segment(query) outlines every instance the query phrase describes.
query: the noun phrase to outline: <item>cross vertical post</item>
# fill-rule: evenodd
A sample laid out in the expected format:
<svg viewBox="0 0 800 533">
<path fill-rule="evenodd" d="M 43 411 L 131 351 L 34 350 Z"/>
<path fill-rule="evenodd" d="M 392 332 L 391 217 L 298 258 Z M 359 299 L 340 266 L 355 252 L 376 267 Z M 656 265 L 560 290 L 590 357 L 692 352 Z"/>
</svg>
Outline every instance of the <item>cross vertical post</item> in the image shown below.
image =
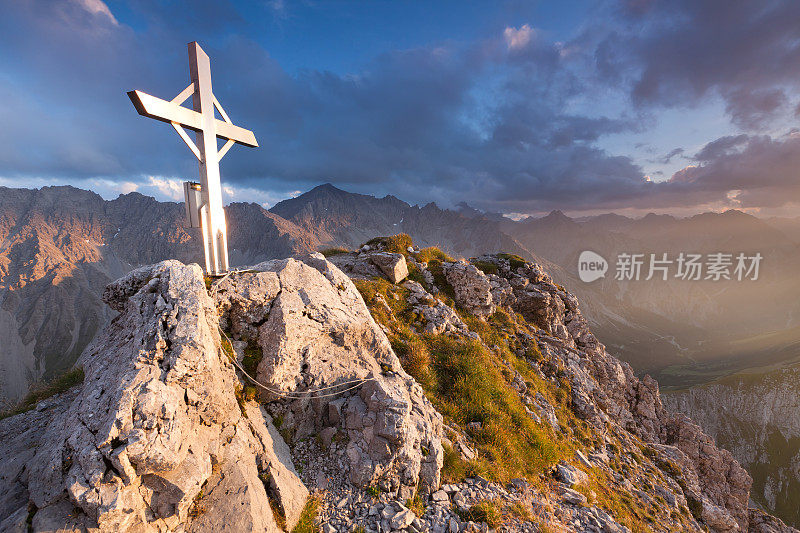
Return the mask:
<svg viewBox="0 0 800 533">
<path fill-rule="evenodd" d="M 196 143 L 201 155 L 199 166 L 204 204 L 202 216 L 205 220 L 202 230 L 206 263 L 209 275 L 221 275 L 229 270 L 227 246 L 225 214 L 222 203 L 218 152 L 216 136 L 214 100 L 209 57 L 195 41 L 188 44 L 190 68 L 190 82 L 194 84 L 194 91 L 192 97 L 193 109 L 201 115 L 201 130 L 196 133 Z"/>
<path fill-rule="evenodd" d="M 166 101 L 136 90 L 127 93 L 138 113 L 143 116 L 170 123 L 199 161 L 200 184 L 189 182 L 184 183 L 187 219 L 189 227 L 201 227 L 207 275 L 216 276 L 224 274 L 229 270 L 226 221 L 222 202 L 219 165 L 219 161 L 235 143 L 253 147 L 259 146 L 253 132 L 234 125 L 213 93 L 209 57 L 195 41 L 188 44 L 190 70 L 190 85 L 171 101 Z M 193 110 L 188 109 L 180 105 L 192 95 Z M 187 134 L 184 127 L 196 132 L 196 144 Z M 217 138 L 225 139 L 226 143 L 220 150 L 217 146 Z M 223 120 L 215 118 L 215 109 L 219 112 Z"/>
</svg>

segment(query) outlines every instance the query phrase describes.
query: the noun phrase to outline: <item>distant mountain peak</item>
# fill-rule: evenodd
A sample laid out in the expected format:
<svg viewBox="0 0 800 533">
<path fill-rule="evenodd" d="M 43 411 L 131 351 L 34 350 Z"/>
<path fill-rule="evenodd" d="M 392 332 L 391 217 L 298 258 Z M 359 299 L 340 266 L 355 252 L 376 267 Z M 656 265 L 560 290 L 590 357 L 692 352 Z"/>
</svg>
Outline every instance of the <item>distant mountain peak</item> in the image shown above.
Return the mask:
<svg viewBox="0 0 800 533">
<path fill-rule="evenodd" d="M 548 226 L 559 225 L 570 225 L 577 224 L 574 219 L 566 215 L 560 210 L 554 210 L 545 216 L 534 220 L 541 224 Z"/>
<path fill-rule="evenodd" d="M 653 212 L 649 212 L 640 220 L 645 221 L 665 221 L 669 220 L 671 221 L 678 220 L 674 216 L 667 214 L 657 214 Z"/>
<path fill-rule="evenodd" d="M 721 213 L 723 216 L 734 217 L 738 217 L 757 218 L 750 214 L 745 212 L 738 209 L 728 209 Z"/>
<path fill-rule="evenodd" d="M 486 214 L 482 211 L 473 207 L 466 202 L 462 201 L 455 204 L 455 211 L 465 216 L 473 218 L 482 217 Z"/>
<path fill-rule="evenodd" d="M 487 212 L 473 207 L 464 201 L 461 201 L 455 205 L 455 211 L 463 216 L 471 218 L 482 218 L 494 221 L 496 222 L 505 220 L 503 213 L 497 212 Z"/>
<path fill-rule="evenodd" d="M 338 188 L 330 183 L 326 183 L 319 185 L 300 195 L 295 198 L 306 197 L 315 197 L 323 195 L 331 195 L 352 194 L 348 192 Z"/>
<path fill-rule="evenodd" d="M 332 184 L 328 182 L 325 183 L 317 186 L 313 188 L 308 192 L 320 191 L 341 192 L 346 192 L 338 188 Z"/>
<path fill-rule="evenodd" d="M 549 214 L 542 218 L 561 219 L 567 219 L 571 221 L 572 219 L 566 215 L 560 210 L 552 210 Z"/>
</svg>

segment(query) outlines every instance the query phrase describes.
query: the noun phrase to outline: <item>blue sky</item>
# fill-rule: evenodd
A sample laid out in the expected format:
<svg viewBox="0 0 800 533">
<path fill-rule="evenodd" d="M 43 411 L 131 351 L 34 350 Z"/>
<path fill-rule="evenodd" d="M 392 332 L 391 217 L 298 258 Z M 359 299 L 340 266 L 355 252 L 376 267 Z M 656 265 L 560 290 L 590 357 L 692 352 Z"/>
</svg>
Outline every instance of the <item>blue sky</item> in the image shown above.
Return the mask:
<svg viewBox="0 0 800 533">
<path fill-rule="evenodd" d="M 464 201 L 484 210 L 537 215 L 556 208 L 574 214 L 613 211 L 636 215 L 651 211 L 684 214 L 735 207 L 762 215 L 800 215 L 800 136 L 795 132 L 800 106 L 800 3 L 791 1 L 697 0 L 643 0 L 537 2 L 369 2 L 319 1 L 197 2 L 70 0 L 0 0 L 0 122 L 0 185 L 33 187 L 67 183 L 94 190 L 107 197 L 134 190 L 163 199 L 180 199 L 180 180 L 196 178 L 196 162 L 169 125 L 138 117 L 124 93 L 135 88 L 170 99 L 187 84 L 186 42 L 197 39 L 212 58 L 215 93 L 235 122 L 254 130 L 262 147 L 256 150 L 235 147 L 221 164 L 228 201 L 255 201 L 266 206 L 326 181 L 351 191 L 448 206 Z"/>
</svg>

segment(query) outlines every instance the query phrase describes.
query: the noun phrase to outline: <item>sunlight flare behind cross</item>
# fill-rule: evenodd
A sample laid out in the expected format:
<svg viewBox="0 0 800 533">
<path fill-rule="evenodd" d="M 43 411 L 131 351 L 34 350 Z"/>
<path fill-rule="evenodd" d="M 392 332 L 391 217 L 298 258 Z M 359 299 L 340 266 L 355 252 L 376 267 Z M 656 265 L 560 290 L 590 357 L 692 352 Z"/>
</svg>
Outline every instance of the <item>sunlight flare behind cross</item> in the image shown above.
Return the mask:
<svg viewBox="0 0 800 533">
<path fill-rule="evenodd" d="M 209 57 L 195 41 L 188 44 L 190 72 L 190 85 L 170 102 L 136 90 L 127 93 L 139 114 L 171 124 L 199 161 L 200 185 L 188 182 L 184 185 L 187 219 L 191 227 L 201 227 L 207 275 L 216 276 L 224 274 L 229 270 L 225 215 L 222 203 L 219 162 L 235 142 L 252 147 L 259 147 L 253 132 L 234 125 L 213 93 Z M 184 127 L 196 132 L 196 143 L 188 136 Z M 181 106 L 191 95 L 194 109 Z M 217 137 L 227 141 L 222 148 L 218 150 Z M 223 119 L 215 118 L 215 107 Z M 200 195 L 196 198 L 198 187 Z"/>
</svg>

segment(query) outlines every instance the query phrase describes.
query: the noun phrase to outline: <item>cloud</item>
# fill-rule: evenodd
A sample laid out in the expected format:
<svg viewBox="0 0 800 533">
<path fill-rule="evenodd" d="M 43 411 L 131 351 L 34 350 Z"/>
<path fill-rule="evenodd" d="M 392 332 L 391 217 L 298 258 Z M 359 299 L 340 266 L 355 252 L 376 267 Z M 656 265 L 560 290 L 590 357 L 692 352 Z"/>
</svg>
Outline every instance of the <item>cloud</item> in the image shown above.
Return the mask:
<svg viewBox="0 0 800 533">
<path fill-rule="evenodd" d="M 520 49 L 527 46 L 535 35 L 535 30 L 527 24 L 525 24 L 518 28 L 506 27 L 503 33 L 504 38 L 508 48 L 511 50 Z"/>
<path fill-rule="evenodd" d="M 606 197 L 595 196 L 595 208 L 613 208 L 614 204 L 630 209 L 647 210 L 666 210 L 681 211 L 689 207 L 718 210 L 728 208 L 739 208 L 754 211 L 792 206 L 797 207 L 796 199 L 800 197 L 800 183 L 796 178 L 796 169 L 800 163 L 800 137 L 789 134 L 775 138 L 765 135 L 750 136 L 746 135 L 726 136 L 708 143 L 693 156 L 695 163 L 686 166 L 664 181 L 643 183 L 632 180 L 627 183 L 608 181 L 609 188 L 605 191 Z"/>
<path fill-rule="evenodd" d="M 258 204 L 266 209 L 268 209 L 278 202 L 289 197 L 294 197 L 305 191 L 267 191 L 250 187 L 238 187 L 227 185 L 222 187 L 223 201 L 226 204 L 234 202 L 250 202 Z"/>
<path fill-rule="evenodd" d="M 704 195 L 715 194 L 731 198 L 731 192 L 738 204 L 744 207 L 779 207 L 800 196 L 800 183 L 797 179 L 797 169 L 800 164 L 800 137 L 788 135 L 777 138 L 762 135 L 742 137 L 724 138 L 708 144 L 696 157 L 704 162 L 700 165 L 689 167 L 678 173 L 670 180 L 671 184 L 685 184 L 686 188 Z"/>
<path fill-rule="evenodd" d="M 136 190 L 144 194 L 161 197 L 165 197 L 175 201 L 183 201 L 184 197 L 183 184 L 182 180 L 171 178 L 167 178 L 159 176 L 148 176 L 145 183 L 139 185 Z"/>
<path fill-rule="evenodd" d="M 703 162 L 709 162 L 720 159 L 733 153 L 740 153 L 742 148 L 747 144 L 750 139 L 745 133 L 739 135 L 722 137 L 708 143 L 694 156 L 695 160 Z"/>
<path fill-rule="evenodd" d="M 270 0 L 266 3 L 272 10 L 278 14 L 283 14 L 286 9 L 285 0 Z"/>
<path fill-rule="evenodd" d="M 726 110 L 731 117 L 733 123 L 747 130 L 760 130 L 783 109 L 788 106 L 788 98 L 782 89 L 773 88 L 771 89 L 736 89 L 726 93 Z"/>
<path fill-rule="evenodd" d="M 108 18 L 114 25 L 118 25 L 118 22 L 110 10 L 106 3 L 101 0 L 73 0 L 80 6 L 93 15 L 100 15 Z"/>
<path fill-rule="evenodd" d="M 120 189 L 121 194 L 126 194 L 137 191 L 139 187 L 139 184 L 132 182 L 127 181 L 123 181 L 118 183 L 119 191 Z"/>
<path fill-rule="evenodd" d="M 748 129 L 759 129 L 782 108 L 790 97 L 784 89 L 790 89 L 792 99 L 798 96 L 798 80 L 796 73 L 800 67 L 800 49 L 797 45 L 797 22 L 800 18 L 800 3 L 771 0 L 760 2 L 717 0 L 648 0 L 621 2 L 618 9 L 620 23 L 598 43 L 596 53 L 597 64 L 609 83 L 624 83 L 629 85 L 631 95 L 636 105 L 677 107 L 697 104 L 706 98 L 721 97 L 725 102 L 727 111 L 734 125 Z"/>
</svg>

